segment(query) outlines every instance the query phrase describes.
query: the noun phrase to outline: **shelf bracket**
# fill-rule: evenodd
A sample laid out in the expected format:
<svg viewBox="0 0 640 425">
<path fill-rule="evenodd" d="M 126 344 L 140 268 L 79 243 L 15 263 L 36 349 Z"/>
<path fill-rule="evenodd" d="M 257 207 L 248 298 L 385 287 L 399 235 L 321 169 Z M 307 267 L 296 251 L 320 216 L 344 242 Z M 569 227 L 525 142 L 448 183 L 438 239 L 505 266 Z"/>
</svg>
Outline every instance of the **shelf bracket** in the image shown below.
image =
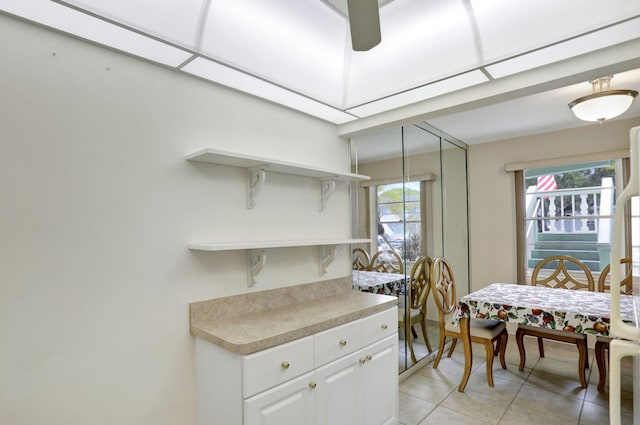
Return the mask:
<svg viewBox="0 0 640 425">
<path fill-rule="evenodd" d="M 248 183 L 247 202 L 247 209 L 253 209 L 256 204 L 256 198 L 258 194 L 262 188 L 266 179 L 266 172 L 265 170 L 266 166 L 247 168 L 247 179 Z"/>
<path fill-rule="evenodd" d="M 252 249 L 248 251 L 248 268 L 249 272 L 248 281 L 248 287 L 252 287 L 257 281 L 257 276 L 263 268 L 266 263 L 266 255 L 265 250 Z"/>
<path fill-rule="evenodd" d="M 320 255 L 320 276 L 326 274 L 328 266 L 333 262 L 336 256 L 336 249 L 337 249 L 336 245 L 327 245 L 321 246 Z"/>
<path fill-rule="evenodd" d="M 319 211 L 321 212 L 325 209 L 326 202 L 334 192 L 336 187 L 336 178 L 330 178 L 328 179 L 321 179 L 319 183 L 320 188 L 319 193 Z"/>
</svg>

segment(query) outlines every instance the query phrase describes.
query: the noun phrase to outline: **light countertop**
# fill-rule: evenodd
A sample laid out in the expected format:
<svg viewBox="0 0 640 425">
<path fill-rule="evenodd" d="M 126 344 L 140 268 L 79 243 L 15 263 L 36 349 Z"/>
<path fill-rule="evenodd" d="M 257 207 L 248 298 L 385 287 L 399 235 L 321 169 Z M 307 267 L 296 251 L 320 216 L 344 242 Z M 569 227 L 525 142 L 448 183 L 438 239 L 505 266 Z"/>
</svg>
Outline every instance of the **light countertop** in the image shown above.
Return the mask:
<svg viewBox="0 0 640 425">
<path fill-rule="evenodd" d="M 353 291 L 351 287 L 351 275 L 343 278 L 227 297 L 197 302 L 190 304 L 190 328 L 192 335 L 201 338 L 237 354 L 249 354 L 303 337 L 392 308 L 397 304 L 397 297 Z"/>
</svg>

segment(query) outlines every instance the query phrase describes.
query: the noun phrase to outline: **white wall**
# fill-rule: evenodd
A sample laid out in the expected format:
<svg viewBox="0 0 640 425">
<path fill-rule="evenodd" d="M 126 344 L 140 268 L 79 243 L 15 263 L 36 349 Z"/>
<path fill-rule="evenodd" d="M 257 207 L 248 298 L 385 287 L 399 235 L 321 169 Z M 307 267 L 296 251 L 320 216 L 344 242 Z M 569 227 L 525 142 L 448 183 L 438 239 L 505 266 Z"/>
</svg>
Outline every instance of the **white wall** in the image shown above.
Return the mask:
<svg viewBox="0 0 640 425">
<path fill-rule="evenodd" d="M 505 172 L 505 163 L 528 161 L 629 148 L 629 129 L 640 124 L 640 118 L 606 122 L 602 127 L 598 124 L 567 130 L 470 146 L 469 152 L 471 272 L 472 291 L 494 282 L 516 282 L 516 251 L 515 194 L 513 174 Z"/>
<path fill-rule="evenodd" d="M 0 424 L 169 424 L 186 425 L 195 423 L 193 340 L 189 333 L 188 302 L 246 292 L 246 252 L 200 253 L 187 250 L 187 242 L 349 237 L 348 188 L 341 184 L 322 214 L 317 211 L 317 183 L 310 179 L 269 174 L 255 210 L 247 210 L 244 170 L 186 162 L 183 156 L 206 146 L 345 171 L 349 170 L 347 142 L 336 136 L 335 126 L 272 104 L 0 15 L 0 288 Z M 267 264 L 254 291 L 349 275 L 351 257 L 344 246 L 324 277 L 318 277 L 318 247 L 269 250 Z"/>
</svg>

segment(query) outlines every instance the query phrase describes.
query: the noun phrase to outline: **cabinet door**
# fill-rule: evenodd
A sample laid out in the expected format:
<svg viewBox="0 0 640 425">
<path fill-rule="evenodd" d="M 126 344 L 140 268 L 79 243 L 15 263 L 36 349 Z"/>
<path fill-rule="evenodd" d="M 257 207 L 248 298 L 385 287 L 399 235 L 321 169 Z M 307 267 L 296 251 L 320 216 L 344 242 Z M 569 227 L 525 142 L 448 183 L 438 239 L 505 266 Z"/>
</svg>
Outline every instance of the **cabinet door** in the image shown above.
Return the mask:
<svg viewBox="0 0 640 425">
<path fill-rule="evenodd" d="M 313 373 L 309 373 L 259 394 L 244 401 L 244 425 L 313 425 L 315 421 L 314 390 L 310 384 L 313 382 Z"/>
<path fill-rule="evenodd" d="M 360 371 L 360 401 L 362 408 L 362 418 L 360 425 L 395 425 L 398 421 L 398 338 L 396 334 L 364 348 L 362 354 L 366 360 Z"/>
<path fill-rule="evenodd" d="M 316 392 L 316 425 L 355 425 L 359 423 L 360 407 L 360 399 L 358 395 L 360 391 L 360 370 L 364 365 L 365 360 L 362 351 L 360 350 L 317 369 L 315 377 L 317 385 Z"/>
</svg>

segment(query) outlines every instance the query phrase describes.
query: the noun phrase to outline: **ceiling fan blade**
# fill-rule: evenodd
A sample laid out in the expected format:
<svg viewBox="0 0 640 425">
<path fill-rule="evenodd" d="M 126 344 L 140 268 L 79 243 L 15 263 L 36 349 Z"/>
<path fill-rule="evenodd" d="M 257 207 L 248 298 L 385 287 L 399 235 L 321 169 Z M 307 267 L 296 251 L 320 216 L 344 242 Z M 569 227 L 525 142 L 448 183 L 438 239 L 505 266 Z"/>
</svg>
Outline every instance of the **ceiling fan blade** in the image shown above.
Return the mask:
<svg viewBox="0 0 640 425">
<path fill-rule="evenodd" d="M 365 51 L 369 50 L 381 42 L 381 37 L 378 0 L 348 0 L 347 3 L 353 51 Z"/>
</svg>

